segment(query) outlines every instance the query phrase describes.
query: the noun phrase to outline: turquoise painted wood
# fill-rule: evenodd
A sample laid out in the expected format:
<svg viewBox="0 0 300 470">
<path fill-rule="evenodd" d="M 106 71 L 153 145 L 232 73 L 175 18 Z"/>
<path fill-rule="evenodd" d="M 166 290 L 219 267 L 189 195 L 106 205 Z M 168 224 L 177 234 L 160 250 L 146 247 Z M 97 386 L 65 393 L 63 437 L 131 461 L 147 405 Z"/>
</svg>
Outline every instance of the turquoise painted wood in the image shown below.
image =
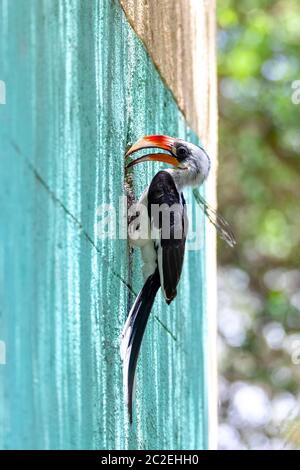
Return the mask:
<svg viewBox="0 0 300 470">
<path fill-rule="evenodd" d="M 201 449 L 207 447 L 207 403 L 205 375 L 206 326 L 204 265 L 206 251 L 188 252 L 177 300 L 168 308 L 159 295 L 150 319 L 138 367 L 136 409 L 133 428 L 129 429 L 126 409 L 123 403 L 122 374 L 119 353 L 119 335 L 133 297 L 128 286 L 129 280 L 135 293 L 143 282 L 138 267 L 139 253 L 134 254 L 132 276 L 129 272 L 127 240 L 99 240 L 97 236 L 97 207 L 104 202 L 118 206 L 119 197 L 124 193 L 124 148 L 143 134 L 162 133 L 194 139 L 170 92 L 166 88 L 143 46 L 129 25 L 117 1 L 109 0 L 0 0 L 0 79 L 6 83 L 6 105 L 0 105 L 0 341 L 6 345 L 6 365 L 0 364 L 0 448 L 11 449 L 127 449 Z M 137 195 L 160 166 L 147 164 L 139 167 L 135 174 L 135 190 Z"/>
</svg>

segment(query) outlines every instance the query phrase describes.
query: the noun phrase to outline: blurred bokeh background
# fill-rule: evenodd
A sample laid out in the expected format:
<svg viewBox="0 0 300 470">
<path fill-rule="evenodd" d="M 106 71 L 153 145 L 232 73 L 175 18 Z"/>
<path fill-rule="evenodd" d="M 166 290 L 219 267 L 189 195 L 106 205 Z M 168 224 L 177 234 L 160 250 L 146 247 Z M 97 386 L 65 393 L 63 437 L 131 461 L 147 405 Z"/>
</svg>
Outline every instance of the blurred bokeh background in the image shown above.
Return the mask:
<svg viewBox="0 0 300 470">
<path fill-rule="evenodd" d="M 283 449 L 300 448 L 300 213 L 299 209 L 300 193 L 300 105 L 293 102 L 293 82 L 300 79 L 300 0 L 223 0 L 218 2 L 219 100 L 220 126 L 218 190 L 219 210 L 232 224 L 238 240 L 237 246 L 233 251 L 221 242 L 218 249 L 219 263 L 219 353 L 220 376 L 219 421 L 219 449 Z"/>
</svg>

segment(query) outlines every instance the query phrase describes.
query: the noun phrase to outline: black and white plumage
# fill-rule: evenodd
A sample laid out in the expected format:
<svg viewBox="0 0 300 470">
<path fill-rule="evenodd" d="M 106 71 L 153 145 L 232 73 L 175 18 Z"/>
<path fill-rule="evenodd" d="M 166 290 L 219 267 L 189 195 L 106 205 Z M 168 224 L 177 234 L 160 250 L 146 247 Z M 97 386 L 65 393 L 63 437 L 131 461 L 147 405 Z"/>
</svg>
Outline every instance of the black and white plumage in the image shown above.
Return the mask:
<svg viewBox="0 0 300 470">
<path fill-rule="evenodd" d="M 132 403 L 134 391 L 135 374 L 138 356 L 144 332 L 155 297 L 160 287 L 167 304 L 171 303 L 176 296 L 178 283 L 180 279 L 183 264 L 188 223 L 187 218 L 183 189 L 188 186 L 196 188 L 203 183 L 209 174 L 210 166 L 210 160 L 204 149 L 200 147 L 182 140 L 162 135 L 163 136 L 146 136 L 130 148 L 126 155 L 127 157 L 140 150 L 147 148 L 158 148 L 169 152 L 146 155 L 128 163 L 127 168 L 144 161 L 159 161 L 171 164 L 175 167 L 166 169 L 158 172 L 144 192 L 139 201 L 140 206 L 145 208 L 148 229 L 148 237 L 140 235 L 141 227 L 141 222 L 134 225 L 133 232 L 131 238 L 131 244 L 141 248 L 143 263 L 144 285 L 130 311 L 122 332 L 120 352 L 123 363 L 123 374 L 125 393 L 130 419 L 132 423 Z M 206 211 L 209 206 L 202 199 L 201 203 Z"/>
<path fill-rule="evenodd" d="M 170 304 L 176 296 L 176 289 L 181 274 L 184 256 L 187 227 L 187 221 L 184 196 L 178 191 L 173 178 L 168 171 L 161 171 L 156 174 L 151 183 L 148 190 L 148 213 L 150 221 L 150 225 L 158 230 L 160 237 L 153 240 L 156 253 L 156 261 L 159 271 L 161 287 L 167 303 Z M 166 228 L 168 232 L 164 238 L 162 231 L 162 221 L 168 219 L 170 219 L 170 224 Z M 156 221 L 152 213 L 155 206 L 161 207 L 161 215 Z M 171 212 L 167 211 L 171 207 L 175 209 Z"/>
</svg>

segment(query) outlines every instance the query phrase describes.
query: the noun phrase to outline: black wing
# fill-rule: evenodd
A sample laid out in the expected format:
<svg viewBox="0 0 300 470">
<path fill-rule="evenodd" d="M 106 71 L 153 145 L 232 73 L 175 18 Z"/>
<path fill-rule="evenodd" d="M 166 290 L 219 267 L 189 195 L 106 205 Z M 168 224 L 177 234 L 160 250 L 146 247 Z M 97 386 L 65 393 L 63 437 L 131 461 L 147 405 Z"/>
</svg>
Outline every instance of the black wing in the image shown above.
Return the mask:
<svg viewBox="0 0 300 470">
<path fill-rule="evenodd" d="M 181 274 L 184 256 L 187 227 L 187 222 L 185 206 L 183 195 L 178 193 L 175 183 L 170 173 L 166 171 L 160 171 L 153 179 L 149 187 L 148 194 L 148 212 L 151 222 L 151 226 L 159 230 L 159 234 L 156 243 L 161 286 L 168 304 L 175 298 L 177 292 L 176 290 Z"/>
</svg>

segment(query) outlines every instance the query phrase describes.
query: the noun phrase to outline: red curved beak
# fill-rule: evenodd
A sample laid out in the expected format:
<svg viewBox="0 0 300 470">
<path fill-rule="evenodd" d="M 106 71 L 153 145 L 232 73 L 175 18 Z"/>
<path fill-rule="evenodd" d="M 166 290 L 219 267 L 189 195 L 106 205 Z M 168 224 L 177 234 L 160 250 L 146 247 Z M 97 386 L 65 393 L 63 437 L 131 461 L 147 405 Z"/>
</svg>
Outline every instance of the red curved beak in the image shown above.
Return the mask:
<svg viewBox="0 0 300 470">
<path fill-rule="evenodd" d="M 149 148 L 158 148 L 170 152 L 170 154 L 161 154 L 161 153 L 145 155 L 135 160 L 130 162 L 126 167 L 127 168 L 131 167 L 139 163 L 146 161 L 158 161 L 170 164 L 177 166 L 179 162 L 172 154 L 172 148 L 176 140 L 176 139 L 168 136 L 162 135 L 152 135 L 143 137 L 130 148 L 125 155 L 126 158 L 138 151 Z"/>
</svg>

